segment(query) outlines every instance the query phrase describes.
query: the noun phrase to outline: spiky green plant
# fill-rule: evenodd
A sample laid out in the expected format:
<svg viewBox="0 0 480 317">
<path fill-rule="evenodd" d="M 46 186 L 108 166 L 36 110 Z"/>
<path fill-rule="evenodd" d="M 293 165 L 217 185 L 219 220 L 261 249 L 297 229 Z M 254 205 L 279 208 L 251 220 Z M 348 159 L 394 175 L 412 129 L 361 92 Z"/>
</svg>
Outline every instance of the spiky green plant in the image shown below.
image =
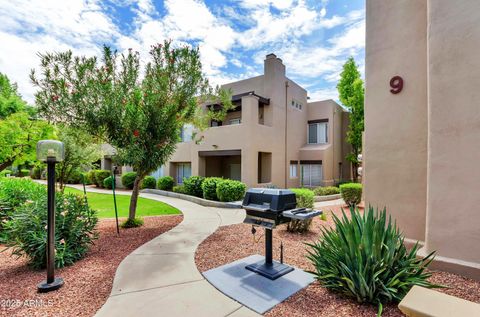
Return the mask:
<svg viewBox="0 0 480 317">
<path fill-rule="evenodd" d="M 386 215 L 386 208 L 380 212 L 369 205 L 368 210 L 361 214 L 357 208 L 350 208 L 350 219 L 342 209 L 343 216 L 339 218 L 332 213 L 335 227 L 322 229 L 323 236 L 315 244 L 308 244 L 307 257 L 315 266 L 316 272 L 312 272 L 324 287 L 356 299 L 360 303 L 370 303 L 378 305 L 379 309 L 378 314 L 381 315 L 383 304 L 401 300 L 414 284 L 428 288 L 441 287 L 426 281 L 432 274 L 425 270 L 434 258 L 434 251 L 423 258 L 417 258 L 418 242 L 409 252 L 404 244 L 404 238 L 396 224 L 392 222 L 391 217 Z"/>
</svg>

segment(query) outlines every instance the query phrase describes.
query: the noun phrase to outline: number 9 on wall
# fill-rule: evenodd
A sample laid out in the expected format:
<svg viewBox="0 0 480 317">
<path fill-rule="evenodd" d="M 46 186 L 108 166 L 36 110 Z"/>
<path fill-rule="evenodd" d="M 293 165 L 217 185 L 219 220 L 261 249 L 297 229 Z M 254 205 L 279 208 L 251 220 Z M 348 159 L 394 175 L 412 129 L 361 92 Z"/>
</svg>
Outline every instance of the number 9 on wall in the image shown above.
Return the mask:
<svg viewBox="0 0 480 317">
<path fill-rule="evenodd" d="M 402 91 L 404 82 L 402 77 L 398 76 L 395 76 L 391 78 L 390 83 L 390 87 L 393 88 L 389 91 L 393 94 L 397 94 L 401 92 Z"/>
</svg>

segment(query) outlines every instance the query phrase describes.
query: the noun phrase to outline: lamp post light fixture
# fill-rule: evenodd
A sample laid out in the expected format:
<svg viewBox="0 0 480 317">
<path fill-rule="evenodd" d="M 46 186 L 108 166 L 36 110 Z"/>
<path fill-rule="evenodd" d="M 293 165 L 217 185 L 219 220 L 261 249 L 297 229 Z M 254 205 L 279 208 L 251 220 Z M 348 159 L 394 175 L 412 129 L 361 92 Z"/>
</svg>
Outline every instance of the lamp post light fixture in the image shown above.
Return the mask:
<svg viewBox="0 0 480 317">
<path fill-rule="evenodd" d="M 55 268 L 55 164 L 64 160 L 64 146 L 62 142 L 54 140 L 42 140 L 37 143 L 36 152 L 38 160 L 47 164 L 47 187 L 48 191 L 47 202 L 48 209 L 47 232 L 47 244 L 46 248 L 47 270 L 47 279 L 36 286 L 39 292 L 43 293 L 59 289 L 64 283 L 63 279 L 59 277 L 55 278 L 54 270 Z"/>
</svg>

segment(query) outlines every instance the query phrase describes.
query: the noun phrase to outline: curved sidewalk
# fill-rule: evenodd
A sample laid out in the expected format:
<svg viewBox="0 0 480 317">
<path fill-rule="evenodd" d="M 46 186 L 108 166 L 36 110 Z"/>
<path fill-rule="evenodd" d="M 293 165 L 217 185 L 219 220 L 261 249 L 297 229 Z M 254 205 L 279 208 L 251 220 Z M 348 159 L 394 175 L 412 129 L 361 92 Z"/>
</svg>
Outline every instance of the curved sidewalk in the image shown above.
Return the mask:
<svg viewBox="0 0 480 317">
<path fill-rule="evenodd" d="M 183 200 L 151 194 L 142 194 L 139 196 L 168 203 L 182 211 L 185 219 L 178 226 L 146 243 L 127 256 L 121 263 L 117 269 L 110 297 L 97 313 L 96 317 L 115 316 L 169 316 L 222 317 L 226 316 L 237 317 L 260 316 L 221 293 L 205 280 L 195 265 L 194 258 L 195 251 L 200 243 L 220 226 L 242 222 L 245 212 L 241 209 L 225 209 L 205 207 Z"/>
</svg>

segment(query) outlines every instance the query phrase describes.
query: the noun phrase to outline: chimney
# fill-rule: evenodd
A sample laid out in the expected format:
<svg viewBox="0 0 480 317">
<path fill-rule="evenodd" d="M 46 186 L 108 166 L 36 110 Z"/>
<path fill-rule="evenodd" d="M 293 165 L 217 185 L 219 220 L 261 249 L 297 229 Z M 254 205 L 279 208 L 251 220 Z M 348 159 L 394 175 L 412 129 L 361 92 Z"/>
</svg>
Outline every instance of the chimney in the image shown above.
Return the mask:
<svg viewBox="0 0 480 317">
<path fill-rule="evenodd" d="M 264 74 L 266 78 L 272 78 L 280 76 L 281 78 L 285 77 L 285 67 L 281 59 L 277 57 L 274 53 L 267 54 L 264 63 Z"/>
</svg>

